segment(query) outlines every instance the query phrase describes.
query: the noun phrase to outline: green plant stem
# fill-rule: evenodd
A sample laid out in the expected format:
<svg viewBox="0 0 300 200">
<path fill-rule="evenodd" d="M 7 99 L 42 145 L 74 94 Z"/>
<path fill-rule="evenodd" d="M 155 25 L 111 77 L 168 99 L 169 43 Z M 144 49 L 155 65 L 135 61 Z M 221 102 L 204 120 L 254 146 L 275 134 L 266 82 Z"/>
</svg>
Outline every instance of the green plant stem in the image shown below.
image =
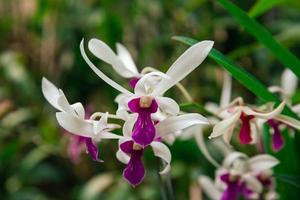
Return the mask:
<svg viewBox="0 0 300 200">
<path fill-rule="evenodd" d="M 160 160 L 158 157 L 156 160 L 156 170 L 158 181 L 159 186 L 162 200 L 167 200 L 167 195 L 166 193 L 164 184 L 161 176 L 159 172 L 160 170 Z"/>
</svg>

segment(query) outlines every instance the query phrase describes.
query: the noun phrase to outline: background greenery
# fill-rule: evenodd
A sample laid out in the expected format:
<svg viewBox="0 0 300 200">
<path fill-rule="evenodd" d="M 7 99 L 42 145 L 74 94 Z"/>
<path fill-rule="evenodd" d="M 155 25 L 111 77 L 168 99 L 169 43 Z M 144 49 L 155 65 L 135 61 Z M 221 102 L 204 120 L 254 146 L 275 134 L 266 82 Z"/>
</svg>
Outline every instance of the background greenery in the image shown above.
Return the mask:
<svg viewBox="0 0 300 200">
<path fill-rule="evenodd" d="M 112 0 L 2 0 L 0 4 L 0 184 L 0 199 L 161 199 L 156 174 L 156 162 L 151 151 L 146 152 L 146 162 L 147 175 L 143 183 L 133 190 L 122 178 L 123 165 L 114 158 L 117 147 L 117 142 L 104 142 L 100 144 L 100 156 L 106 161 L 102 163 L 94 162 L 84 153 L 80 163 L 74 164 L 68 159 L 66 151 L 68 138 L 62 129 L 58 127 L 55 117 L 55 111 L 43 98 L 40 87 L 41 78 L 44 76 L 62 88 L 71 102 L 81 101 L 86 105 L 91 105 L 94 111 L 115 111 L 117 105 L 112 101 L 118 93 L 103 82 L 90 70 L 81 57 L 79 50 L 79 43 L 82 38 L 88 39 L 97 37 L 114 47 L 117 41 L 128 47 L 139 67 L 151 66 L 165 71 L 188 46 L 171 39 L 175 35 L 187 36 L 199 40 L 209 39 L 215 41 L 215 48 L 256 77 L 266 86 L 279 84 L 281 72 L 284 68 L 280 59 L 251 34 L 251 26 L 250 31 L 233 18 L 230 12 L 221 5 L 225 1 L 178 0 L 174 1 Z M 269 30 L 276 40 L 298 57 L 300 53 L 300 3 L 296 0 L 263 0 L 259 1 L 232 1 Z M 178 141 L 171 147 L 173 157 L 172 164 L 172 177 L 177 199 L 200 198 L 199 188 L 196 184 L 197 177 L 203 173 L 213 175 L 215 169 L 207 161 L 197 147 L 196 142 L 192 140 Z M 222 68 L 213 59 L 208 59 L 183 82 L 197 102 L 202 105 L 208 102 L 218 102 L 222 84 Z M 293 141 L 287 141 L 292 144 L 276 156 L 285 160 L 279 171 L 296 179 L 299 173 L 298 148 Z M 233 97 L 241 96 L 249 103 L 257 102 L 256 96 L 238 82 L 233 82 Z M 291 199 L 297 199 L 298 191 L 297 187 L 279 181 L 279 191 Z M 107 65 L 94 59 L 114 79 L 126 85 L 126 81 L 113 72 Z M 180 103 L 185 102 L 175 88 L 168 93 Z M 240 150 L 245 150 L 252 156 L 255 152 L 253 147 L 236 147 Z M 300 93 L 295 95 L 294 102 L 299 102 Z M 219 153 L 214 149 L 210 149 L 217 158 Z"/>
</svg>

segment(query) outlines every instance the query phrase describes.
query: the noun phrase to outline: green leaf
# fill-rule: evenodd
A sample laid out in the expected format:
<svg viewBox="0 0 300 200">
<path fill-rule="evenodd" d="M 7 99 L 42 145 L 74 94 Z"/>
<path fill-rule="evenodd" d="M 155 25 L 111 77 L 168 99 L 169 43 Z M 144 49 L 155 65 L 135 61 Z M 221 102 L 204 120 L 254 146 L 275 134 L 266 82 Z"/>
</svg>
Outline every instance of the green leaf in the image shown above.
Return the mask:
<svg viewBox="0 0 300 200">
<path fill-rule="evenodd" d="M 202 106 L 202 105 L 195 103 L 183 103 L 178 106 L 180 106 L 180 110 L 185 111 L 193 110 L 203 114 L 206 115 L 213 115 L 210 111 L 206 110 L 205 107 Z"/>
<path fill-rule="evenodd" d="M 234 62 L 225 56 L 220 52 L 217 50 L 213 48 L 210 52 L 208 56 L 222 66 L 237 80 L 245 87 L 248 89 L 258 97 L 265 102 L 274 102 L 278 104 L 280 101 L 280 99 L 270 92 L 268 90 L 261 82 L 242 68 L 234 63 Z M 181 36 L 176 36 L 172 38 L 183 43 L 190 45 L 192 45 L 198 42 L 198 41 L 194 39 Z M 297 118 L 297 115 L 294 113 L 286 106 L 283 112 L 284 114 Z"/>
<path fill-rule="evenodd" d="M 254 18 L 257 17 L 262 14 L 271 9 L 275 6 L 280 4 L 284 2 L 284 0 L 258 0 L 250 10 L 248 13 L 250 17 Z"/>
<path fill-rule="evenodd" d="M 245 12 L 235 5 L 229 1 L 227 0 L 219 0 L 220 4 L 244 27 L 248 33 L 249 33 L 268 48 L 280 61 L 285 67 L 289 68 L 296 74 L 299 79 L 300 77 L 300 60 L 288 50 L 280 45 L 273 37 L 270 32 L 263 27 L 263 26 L 253 19 L 250 18 Z"/>
<path fill-rule="evenodd" d="M 287 183 L 296 187 L 300 189 L 300 177 L 296 175 L 282 174 L 274 174 L 274 177 L 283 182 Z"/>
</svg>

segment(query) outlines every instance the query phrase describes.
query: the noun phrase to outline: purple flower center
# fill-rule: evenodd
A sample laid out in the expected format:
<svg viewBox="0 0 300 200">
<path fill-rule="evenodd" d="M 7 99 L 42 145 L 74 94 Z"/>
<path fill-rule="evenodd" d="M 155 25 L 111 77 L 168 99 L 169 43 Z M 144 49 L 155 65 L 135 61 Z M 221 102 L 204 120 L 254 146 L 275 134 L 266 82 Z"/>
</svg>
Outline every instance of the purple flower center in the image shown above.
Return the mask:
<svg viewBox="0 0 300 200">
<path fill-rule="evenodd" d="M 284 139 L 279 128 L 280 123 L 275 120 L 271 119 L 266 122 L 271 126 L 272 130 L 273 128 L 272 143 L 272 148 L 274 152 L 276 152 L 280 150 L 281 150 L 284 145 Z"/>
<path fill-rule="evenodd" d="M 156 130 L 153 122 L 151 118 L 151 114 L 156 112 L 158 108 L 157 102 L 155 100 L 148 96 L 143 96 L 145 97 L 136 98 L 131 100 L 128 104 L 128 106 L 131 112 L 138 113 L 138 117 L 135 123 L 132 135 L 132 139 L 137 143 L 143 146 L 144 147 L 150 144 L 154 139 Z"/>
<path fill-rule="evenodd" d="M 132 78 L 129 80 L 129 84 L 130 88 L 134 89 L 136 85 L 139 80 L 139 78 Z"/>
<path fill-rule="evenodd" d="M 120 149 L 125 153 L 131 156 L 129 162 L 123 172 L 123 177 L 134 187 L 141 183 L 145 176 L 145 171 L 144 166 L 142 160 L 142 158 L 144 150 L 141 146 L 137 144 L 132 141 L 126 141 L 120 145 Z"/>
<path fill-rule="evenodd" d="M 250 121 L 255 117 L 252 115 L 247 115 L 243 113 L 242 113 L 240 117 L 240 118 L 242 122 L 242 124 L 239 135 L 240 142 L 243 144 L 249 144 L 252 140 L 251 136 L 251 132 Z"/>
<path fill-rule="evenodd" d="M 244 183 L 240 181 L 240 177 L 236 176 L 233 176 L 228 173 L 220 176 L 221 181 L 225 183 L 226 183 L 227 186 L 222 195 L 221 200 L 236 200 L 240 197 L 238 196 L 244 196 L 246 199 L 251 195 L 252 191 L 248 188 L 246 187 L 245 183 Z"/>
</svg>

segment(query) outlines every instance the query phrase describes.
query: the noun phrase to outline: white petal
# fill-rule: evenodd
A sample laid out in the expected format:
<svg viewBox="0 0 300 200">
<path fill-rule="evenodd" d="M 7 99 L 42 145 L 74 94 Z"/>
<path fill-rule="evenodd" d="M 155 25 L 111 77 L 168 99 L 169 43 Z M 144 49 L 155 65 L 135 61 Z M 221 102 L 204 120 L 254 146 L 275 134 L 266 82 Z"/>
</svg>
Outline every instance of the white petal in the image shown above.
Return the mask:
<svg viewBox="0 0 300 200">
<path fill-rule="evenodd" d="M 50 104 L 54 107 L 59 110 L 61 110 L 57 103 L 58 98 L 60 95 L 59 91 L 53 83 L 52 83 L 44 77 L 43 76 L 42 83 L 42 92 L 45 97 Z"/>
<path fill-rule="evenodd" d="M 279 160 L 278 160 L 274 157 L 266 154 L 262 154 L 253 157 L 248 160 L 249 169 L 253 172 L 256 173 L 258 173 L 268 169 L 270 169 L 279 164 Z"/>
<path fill-rule="evenodd" d="M 194 45 L 185 51 L 173 64 L 166 73 L 171 79 L 169 80 L 163 79 L 158 85 L 153 93 L 153 94 L 157 95 L 161 95 L 184 78 L 203 62 L 203 61 L 207 56 L 211 49 L 213 45 L 213 41 L 203 41 Z"/>
<path fill-rule="evenodd" d="M 280 115 L 282 114 L 278 115 L 275 117 L 273 118 L 276 120 L 282 122 L 287 125 L 299 130 L 300 130 L 300 121 L 288 116 L 284 115 Z"/>
<path fill-rule="evenodd" d="M 135 64 L 129 52 L 126 47 L 119 43 L 116 44 L 117 50 L 117 54 L 119 58 L 124 64 L 127 69 L 134 75 L 138 77 L 139 75 L 139 73 Z"/>
<path fill-rule="evenodd" d="M 92 138 L 94 134 L 94 127 L 92 122 L 87 120 L 79 119 L 79 118 L 74 116 L 67 113 L 61 112 L 57 112 L 56 115 L 57 120 L 60 125 L 61 126 L 66 130 L 71 133 L 81 136 L 88 137 Z"/>
<path fill-rule="evenodd" d="M 126 137 L 131 137 L 133 128 L 137 117 L 136 115 L 130 115 L 130 116 L 125 122 L 123 126 L 123 135 Z"/>
<path fill-rule="evenodd" d="M 191 114 L 182 114 L 184 115 L 170 117 L 160 122 L 156 125 L 156 132 L 157 136 L 163 136 L 169 134 L 171 134 L 189 127 L 194 125 L 205 124 L 209 124 L 208 120 L 206 118 L 199 114 L 193 113 L 189 113 Z"/>
<path fill-rule="evenodd" d="M 102 133 L 98 136 L 102 139 L 118 139 L 122 138 L 122 136 L 109 132 L 100 132 Z"/>
<path fill-rule="evenodd" d="M 254 175 L 249 174 L 245 174 L 243 175 L 242 176 L 242 180 L 246 182 L 247 187 L 253 191 L 259 193 L 261 193 L 263 189 L 263 186 L 262 185 Z"/>
<path fill-rule="evenodd" d="M 170 115 L 173 116 L 178 114 L 180 110 L 179 106 L 173 99 L 166 97 L 156 97 L 155 99 L 157 102 L 159 107 L 162 112 Z"/>
<path fill-rule="evenodd" d="M 117 159 L 121 162 L 127 165 L 129 163 L 130 157 L 122 151 L 120 150 L 118 150 L 116 154 Z"/>
<path fill-rule="evenodd" d="M 58 106 L 62 109 L 61 110 L 65 112 L 73 115 L 78 116 L 75 111 L 71 106 L 70 104 L 66 98 L 62 90 L 59 90 L 60 94 L 60 96 L 58 98 L 57 102 Z"/>
<path fill-rule="evenodd" d="M 85 117 L 85 111 L 83 105 L 80 103 L 74 103 L 76 104 L 72 104 L 71 106 L 74 110 L 80 119 L 84 119 Z"/>
<path fill-rule="evenodd" d="M 108 113 L 107 111 L 103 116 L 101 116 L 100 120 L 96 121 L 94 121 L 94 134 L 97 135 L 104 129 L 107 127 Z"/>
<path fill-rule="evenodd" d="M 237 160 L 239 159 L 243 159 L 244 160 L 248 158 L 247 155 L 243 154 L 245 153 L 237 152 L 232 152 L 227 156 L 226 157 L 223 162 L 223 166 L 227 168 L 230 168 L 233 163 Z"/>
<path fill-rule="evenodd" d="M 107 76 L 101 71 L 90 61 L 85 52 L 83 42 L 84 44 L 84 40 L 83 38 L 80 44 L 80 50 L 83 57 L 86 62 L 89 66 L 101 79 L 114 88 L 120 92 L 126 94 L 130 96 L 133 95 L 132 93 L 114 81 Z"/>
<path fill-rule="evenodd" d="M 201 127 L 197 126 L 195 127 L 198 127 L 198 132 L 195 133 L 195 136 L 197 144 L 202 153 L 211 164 L 218 168 L 219 166 L 220 168 L 220 166 L 216 160 L 212 157 L 207 148 L 203 137 L 203 133 L 201 129 Z"/>
<path fill-rule="evenodd" d="M 165 174 L 169 172 L 171 168 L 170 164 L 171 160 L 171 154 L 167 146 L 161 142 L 159 142 L 153 141 L 150 145 L 152 146 L 155 156 L 161 158 L 164 162 L 165 160 L 166 164 L 165 168 L 161 171 L 158 173 L 162 174 Z"/>
<path fill-rule="evenodd" d="M 295 93 L 293 92 L 295 92 L 297 88 L 298 80 L 297 76 L 290 70 L 289 69 L 285 69 L 282 76 L 281 83 L 283 90 L 286 94 L 291 95 Z"/>
<path fill-rule="evenodd" d="M 266 113 L 261 112 L 257 112 L 250 108 L 246 106 L 243 106 L 243 112 L 248 115 L 255 115 L 253 116 L 266 119 L 270 119 L 273 118 L 277 115 L 281 113 L 285 106 L 285 102 L 283 101 L 277 108 L 270 112 Z"/>
<path fill-rule="evenodd" d="M 128 69 L 120 58 L 115 54 L 111 48 L 102 41 L 98 39 L 91 39 L 88 43 L 88 47 L 91 52 L 97 57 L 107 63 L 112 65 L 113 69 L 120 75 L 123 77 L 128 78 L 134 77 L 135 74 L 132 73 L 131 70 Z"/>
<path fill-rule="evenodd" d="M 209 137 L 209 139 L 217 137 L 224 134 L 228 132 L 228 130 L 231 130 L 234 125 L 235 127 L 235 125 L 239 119 L 241 114 L 241 110 L 239 108 L 236 112 L 229 117 L 220 122 L 215 125 L 211 134 Z"/>
<path fill-rule="evenodd" d="M 201 188 L 210 199 L 215 200 L 220 200 L 222 195 L 220 190 L 218 190 L 216 186 L 215 186 L 213 182 L 209 177 L 205 176 L 200 176 L 198 180 L 199 184 L 200 184 Z"/>
<path fill-rule="evenodd" d="M 223 86 L 221 96 L 220 103 L 220 107 L 224 107 L 230 103 L 231 96 L 232 82 L 232 78 L 230 74 L 228 72 L 224 71 L 224 73 L 222 74 L 224 74 L 223 78 L 224 78 L 223 82 Z"/>
</svg>

